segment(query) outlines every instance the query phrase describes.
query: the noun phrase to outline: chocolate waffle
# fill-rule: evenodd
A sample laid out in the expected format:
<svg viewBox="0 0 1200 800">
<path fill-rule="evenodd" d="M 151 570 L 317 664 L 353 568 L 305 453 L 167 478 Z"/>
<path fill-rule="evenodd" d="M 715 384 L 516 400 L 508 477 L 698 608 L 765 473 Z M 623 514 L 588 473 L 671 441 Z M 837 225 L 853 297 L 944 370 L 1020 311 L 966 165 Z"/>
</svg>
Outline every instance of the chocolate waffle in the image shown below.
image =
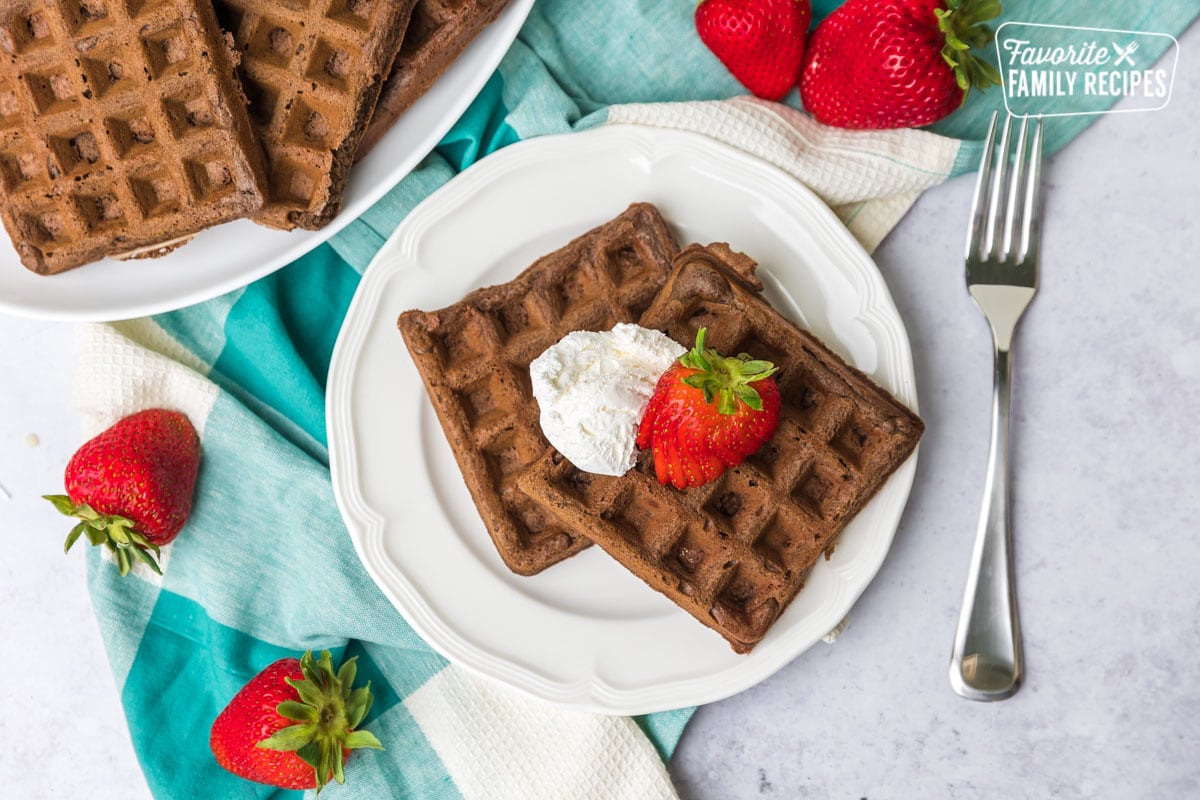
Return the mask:
<svg viewBox="0 0 1200 800">
<path fill-rule="evenodd" d="M 214 0 L 222 25 L 232 33 L 243 59 L 239 71 L 249 102 L 250 113 L 267 157 L 270 184 L 268 201 L 255 220 L 270 227 L 320 229 L 340 210 L 343 189 L 360 140 L 376 104 L 382 79 L 396 56 L 415 0 Z"/>
<path fill-rule="evenodd" d="M 108 256 L 124 257 L 160 254 L 180 244 L 201 229 L 255 212 L 263 203 L 266 184 L 264 168 L 234 73 L 234 56 L 220 32 L 208 0 L 5 0 L 0 6 L 0 216 L 25 266 L 40 274 L 57 273 Z"/>
<path fill-rule="evenodd" d="M 369 151 L 397 120 L 449 67 L 484 28 L 493 21 L 511 0 L 417 0 L 400 51 L 382 88 L 378 103 L 359 148 L 359 158 Z"/>
<path fill-rule="evenodd" d="M 611 221 L 592 230 L 537 261 L 510 282 L 473 291 L 461 301 L 440 311 L 405 311 L 397 321 L 475 504 L 503 560 L 514 572 L 529 576 L 589 546 L 587 538 L 557 523 L 516 487 L 517 476 L 550 447 L 540 430 L 538 406 L 532 394 L 528 364 L 567 333 L 577 330 L 607 330 L 618 322 L 635 322 L 650 304 L 669 273 L 678 246 L 657 209 L 647 204 L 635 204 Z"/>
<path fill-rule="evenodd" d="M 760 296 L 761 286 L 753 272 L 755 262 L 723 245 L 691 245 L 676 258 L 674 272 L 639 324 L 664 331 L 680 343 L 694 341 L 697 328 L 706 326 L 708 345 L 724 353 L 745 353 L 775 362 L 782 401 L 782 416 L 776 434 L 759 452 L 706 486 L 682 491 L 658 483 L 648 452 L 626 476 L 610 477 L 581 472 L 554 450 L 545 454 L 520 479 L 517 485 L 568 530 L 594 541 L 635 574 L 726 638 L 737 653 L 750 652 L 795 596 L 818 558 L 832 546 L 838 534 L 914 449 L 923 430 L 922 420 L 808 333 L 776 313 Z"/>
</svg>

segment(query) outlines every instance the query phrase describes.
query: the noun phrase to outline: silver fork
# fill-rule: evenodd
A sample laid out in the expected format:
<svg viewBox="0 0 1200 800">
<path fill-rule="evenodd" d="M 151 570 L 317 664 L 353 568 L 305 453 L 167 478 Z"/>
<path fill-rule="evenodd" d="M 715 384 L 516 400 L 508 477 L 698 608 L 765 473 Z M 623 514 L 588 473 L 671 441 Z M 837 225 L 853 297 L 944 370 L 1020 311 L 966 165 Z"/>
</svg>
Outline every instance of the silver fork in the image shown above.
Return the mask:
<svg viewBox="0 0 1200 800">
<path fill-rule="evenodd" d="M 1019 131 L 1011 169 L 1009 163 L 1009 142 L 1014 118 L 1007 117 L 996 149 L 997 116 L 993 114 L 975 190 L 965 256 L 967 289 L 987 318 L 993 334 L 995 359 L 990 454 L 983 501 L 963 603 L 958 622 L 950 670 L 951 685 L 958 694 L 968 699 L 989 701 L 1007 698 L 1018 690 L 1023 674 L 1023 659 L 1013 571 L 1012 544 L 1009 515 L 1008 431 L 1010 398 L 1010 349 L 1016 325 L 1037 290 L 1040 229 L 1040 174 L 1043 125 L 1039 117 L 1028 148 L 1030 118 L 1024 118 Z"/>
</svg>

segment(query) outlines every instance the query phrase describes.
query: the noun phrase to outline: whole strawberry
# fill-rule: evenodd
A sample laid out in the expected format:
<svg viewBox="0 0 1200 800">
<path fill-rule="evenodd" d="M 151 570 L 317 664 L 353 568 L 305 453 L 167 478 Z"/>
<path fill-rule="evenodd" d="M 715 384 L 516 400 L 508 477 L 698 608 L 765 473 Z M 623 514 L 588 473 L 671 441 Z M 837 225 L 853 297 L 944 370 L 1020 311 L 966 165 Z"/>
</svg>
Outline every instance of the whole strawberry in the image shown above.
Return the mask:
<svg viewBox="0 0 1200 800">
<path fill-rule="evenodd" d="M 355 658 L 346 659 L 335 675 L 329 651 L 323 651 L 318 662 L 309 650 L 300 659 L 285 658 L 272 663 L 243 686 L 214 721 L 210 734 L 210 747 L 219 765 L 242 778 L 284 789 L 324 788 L 330 778 L 344 784 L 344 761 L 351 750 L 362 748 L 383 749 L 377 738 L 367 730 L 355 730 L 367 714 L 373 701 L 369 684 L 353 689 L 356 672 Z"/>
<path fill-rule="evenodd" d="M 702 0 L 695 12 L 695 24 L 699 37 L 735 77 L 753 94 L 764 99 L 778 100 L 784 97 L 797 82 L 803 58 L 805 39 L 811 18 L 810 0 Z"/>
<path fill-rule="evenodd" d="M 755 360 L 745 354 L 734 357 L 725 357 L 705 346 L 706 329 L 697 331 L 696 346 L 673 364 L 659 379 L 640 423 L 636 443 L 639 448 L 652 449 L 657 480 L 680 489 L 704 485 L 755 452 L 773 435 L 779 421 L 781 401 L 778 389 L 772 376 L 776 369 L 770 362 Z"/>
<path fill-rule="evenodd" d="M 971 51 L 991 43 L 993 34 L 985 23 L 1001 13 L 999 0 L 848 0 L 820 23 L 809 38 L 799 87 L 804 107 L 818 120 L 830 126 L 857 129 L 885 129 L 923 126 L 942 119 L 960 107 L 971 88 L 983 89 L 1001 81 L 996 69 Z"/>
<path fill-rule="evenodd" d="M 122 419 L 80 447 L 71 458 L 65 470 L 66 495 L 45 495 L 62 514 L 82 519 L 68 535 L 64 549 L 68 551 L 83 534 L 94 545 L 104 545 L 114 553 L 121 575 L 127 574 L 134 559 L 141 560 L 156 572 L 161 572 L 154 557 L 162 546 L 175 538 L 189 517 L 200 457 L 200 439 L 186 415 L 176 411 L 157 408 L 138 412 Z"/>
</svg>

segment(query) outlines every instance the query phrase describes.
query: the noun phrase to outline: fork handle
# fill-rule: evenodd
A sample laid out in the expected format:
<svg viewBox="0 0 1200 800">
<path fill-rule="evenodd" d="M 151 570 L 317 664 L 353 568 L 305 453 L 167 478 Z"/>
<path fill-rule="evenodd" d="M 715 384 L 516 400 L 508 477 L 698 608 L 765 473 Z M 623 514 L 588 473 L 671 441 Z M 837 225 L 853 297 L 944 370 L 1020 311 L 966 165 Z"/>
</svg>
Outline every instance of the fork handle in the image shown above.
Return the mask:
<svg viewBox="0 0 1200 800">
<path fill-rule="evenodd" d="M 1010 395 L 1010 349 L 1005 342 L 996 344 L 995 355 L 992 431 L 985 491 L 962 609 L 958 622 L 950 670 L 951 684 L 957 693 L 967 699 L 989 701 L 1007 698 L 1018 690 L 1023 673 L 1022 652 L 1016 599 L 1009 517 L 1008 468 L 1008 438 Z"/>
</svg>

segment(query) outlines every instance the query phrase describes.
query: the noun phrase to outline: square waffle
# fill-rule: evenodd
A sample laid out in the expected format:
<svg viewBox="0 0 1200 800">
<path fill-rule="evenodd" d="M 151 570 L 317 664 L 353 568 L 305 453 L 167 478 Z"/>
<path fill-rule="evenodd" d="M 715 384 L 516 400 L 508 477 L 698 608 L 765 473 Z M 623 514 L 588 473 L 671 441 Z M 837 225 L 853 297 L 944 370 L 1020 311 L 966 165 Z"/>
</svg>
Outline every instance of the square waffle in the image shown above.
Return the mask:
<svg viewBox="0 0 1200 800">
<path fill-rule="evenodd" d="M 400 51 L 382 88 L 378 103 L 359 148 L 360 157 L 370 150 L 396 121 L 449 67 L 484 28 L 493 21 L 511 0 L 417 0 Z"/>
<path fill-rule="evenodd" d="M 589 546 L 587 538 L 557 523 L 516 487 L 517 477 L 550 447 L 540 430 L 538 406 L 531 392 L 529 362 L 573 330 L 607 330 L 618 322 L 635 322 L 650 304 L 666 278 L 677 249 L 675 239 L 655 207 L 636 203 L 616 218 L 580 236 L 562 248 L 538 260 L 510 282 L 473 291 L 461 301 L 438 311 L 405 311 L 397 323 L 417 367 L 472 498 L 503 560 L 514 572 L 529 576 Z"/>
<path fill-rule="evenodd" d="M 746 353 L 776 363 L 783 410 L 777 432 L 758 453 L 703 487 L 682 491 L 657 483 L 650 454 L 643 452 L 636 467 L 622 477 L 583 473 L 551 449 L 518 479 L 519 488 L 565 528 L 593 541 L 638 576 L 726 638 L 737 653 L 749 652 L 793 599 L 821 554 L 831 548 L 838 534 L 914 449 L 924 427 L 921 419 L 812 336 L 777 313 L 761 296 L 753 261 L 725 245 L 689 246 L 677 256 L 673 273 L 639 324 L 663 331 L 680 343 L 694 342 L 697 328 L 706 327 L 708 345 L 726 354 Z"/>
<path fill-rule="evenodd" d="M 5 0 L 0 6 L 0 214 L 24 265 L 37 273 L 54 274 L 108 256 L 156 255 L 173 248 L 201 229 L 255 212 L 264 203 L 265 171 L 234 73 L 234 60 L 206 0 Z"/>
<path fill-rule="evenodd" d="M 239 73 L 249 102 L 250 114 L 266 154 L 269 173 L 269 198 L 255 220 L 270 227 L 320 229 L 340 210 L 343 189 L 360 140 L 376 104 L 381 83 L 397 53 L 415 0 L 217 0 L 213 3 L 223 27 L 232 33 L 242 57 Z"/>
</svg>

